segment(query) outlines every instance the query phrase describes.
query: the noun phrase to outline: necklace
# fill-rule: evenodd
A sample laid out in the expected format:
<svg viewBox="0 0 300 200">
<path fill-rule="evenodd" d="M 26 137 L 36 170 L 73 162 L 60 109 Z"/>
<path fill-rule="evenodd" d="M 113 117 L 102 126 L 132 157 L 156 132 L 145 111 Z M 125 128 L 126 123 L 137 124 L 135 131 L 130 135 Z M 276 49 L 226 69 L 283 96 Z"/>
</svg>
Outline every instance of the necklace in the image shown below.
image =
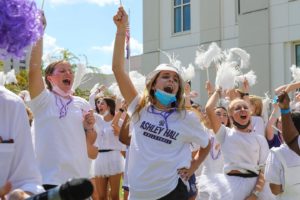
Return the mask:
<svg viewBox="0 0 300 200">
<path fill-rule="evenodd" d="M 65 104 L 62 98 L 56 94 L 54 93 L 55 94 L 55 98 L 56 106 L 58 107 L 59 111 L 59 119 L 60 119 L 66 116 L 67 114 L 68 109 L 68 105 L 72 102 L 73 98 L 71 97 Z"/>
<path fill-rule="evenodd" d="M 176 110 L 176 108 L 167 110 L 168 111 L 160 110 L 156 109 L 152 104 L 150 107 L 148 107 L 147 111 L 151 113 L 157 115 L 161 115 L 159 116 L 163 117 L 163 118 L 165 122 L 167 130 L 168 128 L 167 118 Z"/>
<path fill-rule="evenodd" d="M 215 147 L 214 146 L 215 142 L 215 138 L 213 136 L 211 139 L 211 144 L 212 146 L 210 150 L 210 154 L 212 159 L 215 160 L 216 160 L 220 157 L 221 153 L 221 149 L 219 147 L 217 154 L 215 155 L 214 151 Z"/>
</svg>

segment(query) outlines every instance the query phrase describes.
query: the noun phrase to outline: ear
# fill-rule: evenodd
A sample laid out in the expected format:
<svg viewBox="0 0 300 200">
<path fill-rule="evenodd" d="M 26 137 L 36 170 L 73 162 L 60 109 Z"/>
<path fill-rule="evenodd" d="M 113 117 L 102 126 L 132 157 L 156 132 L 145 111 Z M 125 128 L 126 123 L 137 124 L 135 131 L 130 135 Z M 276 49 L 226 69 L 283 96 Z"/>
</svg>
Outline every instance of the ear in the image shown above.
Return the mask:
<svg viewBox="0 0 300 200">
<path fill-rule="evenodd" d="M 49 75 L 45 78 L 50 82 L 52 82 L 52 78 L 51 80 L 52 77 Z"/>
<path fill-rule="evenodd" d="M 53 77 L 50 75 L 49 75 L 45 78 L 51 83 L 49 84 L 53 85 Z"/>
</svg>

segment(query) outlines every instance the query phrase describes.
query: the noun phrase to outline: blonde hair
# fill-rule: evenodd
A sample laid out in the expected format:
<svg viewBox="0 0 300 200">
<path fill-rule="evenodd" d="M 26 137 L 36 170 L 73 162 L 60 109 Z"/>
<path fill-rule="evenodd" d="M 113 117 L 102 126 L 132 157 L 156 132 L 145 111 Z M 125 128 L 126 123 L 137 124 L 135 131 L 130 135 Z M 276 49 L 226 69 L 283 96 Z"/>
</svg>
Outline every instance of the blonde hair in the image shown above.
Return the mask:
<svg viewBox="0 0 300 200">
<path fill-rule="evenodd" d="M 236 103 L 241 102 L 245 103 L 249 106 L 248 102 L 242 99 L 235 99 L 231 101 L 228 107 L 228 116 L 231 117 L 233 112 L 234 106 Z"/>
<path fill-rule="evenodd" d="M 257 116 L 262 116 L 262 111 L 263 107 L 262 98 L 258 96 L 254 95 L 250 95 L 249 97 L 250 103 L 253 107 L 254 105 L 255 110 L 253 111 L 252 115 Z"/>
<path fill-rule="evenodd" d="M 138 115 L 138 121 L 140 118 L 140 112 L 145 106 L 149 104 L 149 103 L 154 104 L 156 100 L 155 101 L 154 92 L 155 92 L 152 88 L 156 81 L 160 73 L 160 72 L 155 75 L 153 79 L 146 84 L 146 88 L 144 90 L 142 97 L 139 102 L 134 112 L 133 111 L 133 116 L 136 115 Z M 177 111 L 185 110 L 184 106 L 185 104 L 183 95 L 184 91 L 183 83 L 182 79 L 179 79 L 179 86 L 177 94 L 176 93 L 177 104 L 174 104 L 173 108 L 174 107 L 178 108 L 177 109 Z"/>
</svg>

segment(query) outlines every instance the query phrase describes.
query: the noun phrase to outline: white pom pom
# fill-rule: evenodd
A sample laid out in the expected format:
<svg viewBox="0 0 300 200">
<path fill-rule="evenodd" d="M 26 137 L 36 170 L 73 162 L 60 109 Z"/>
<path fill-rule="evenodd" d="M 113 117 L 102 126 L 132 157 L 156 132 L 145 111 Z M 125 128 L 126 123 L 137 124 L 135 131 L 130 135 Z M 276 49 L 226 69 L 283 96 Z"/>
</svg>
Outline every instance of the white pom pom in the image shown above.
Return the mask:
<svg viewBox="0 0 300 200">
<path fill-rule="evenodd" d="M 297 65 L 292 65 L 290 68 L 292 74 L 293 80 L 297 82 L 300 81 L 300 68 L 298 67 L 295 66 Z"/>
<path fill-rule="evenodd" d="M 2 70 L 0 73 L 0 85 L 4 86 L 6 80 L 6 76 Z"/>
<path fill-rule="evenodd" d="M 196 55 L 195 62 L 201 70 L 202 69 L 208 68 L 210 67 L 212 62 L 216 62 L 222 58 L 223 56 L 222 52 L 220 48 L 215 42 L 211 43 L 206 52 L 205 50 L 205 53 L 203 49 L 199 49 L 199 51 L 196 51 Z"/>
<path fill-rule="evenodd" d="M 194 78 L 195 74 L 195 70 L 193 65 L 192 64 L 188 64 L 190 65 L 186 68 L 183 67 L 182 69 L 183 71 L 182 75 L 182 79 L 185 81 L 192 80 Z"/>
<path fill-rule="evenodd" d="M 95 94 L 97 92 L 99 85 L 99 83 L 96 83 L 90 91 L 90 94 Z"/>
<path fill-rule="evenodd" d="M 199 68 L 203 70 L 204 68 L 204 61 L 203 63 L 204 59 L 205 51 L 203 48 L 203 46 L 201 46 L 201 48 L 200 46 L 196 52 L 195 63 Z"/>
<path fill-rule="evenodd" d="M 239 65 L 241 69 L 248 68 L 250 59 L 250 55 L 244 50 L 240 48 L 231 48 L 230 50 L 225 52 L 227 59 L 226 57 L 226 61 L 230 61 L 228 62 L 235 61 L 239 61 L 240 64 Z"/>
<path fill-rule="evenodd" d="M 86 73 L 86 66 L 84 64 L 80 63 L 77 66 L 76 73 L 75 71 L 74 77 L 74 81 L 72 87 L 72 89 L 70 90 L 75 91 L 77 87 L 81 84 L 82 79 L 85 75 Z"/>
<path fill-rule="evenodd" d="M 9 84 L 13 83 L 17 84 L 17 79 L 16 78 L 15 71 L 16 70 L 12 69 L 6 74 L 6 77 L 5 84 Z"/>
<path fill-rule="evenodd" d="M 146 78 L 145 76 L 136 71 L 131 71 L 130 73 L 129 71 L 129 76 L 137 91 L 137 92 L 141 94 L 144 90 L 146 86 L 145 87 Z"/>
<path fill-rule="evenodd" d="M 122 97 L 118 84 L 115 82 L 113 83 L 112 83 L 110 87 L 109 86 L 108 91 L 115 95 L 116 95 L 116 97 L 121 99 Z"/>
<path fill-rule="evenodd" d="M 246 79 L 248 81 L 249 85 L 250 86 L 251 86 L 255 85 L 257 77 L 256 76 L 253 70 L 249 71 L 248 73 L 241 75 L 237 76 L 235 80 L 237 81 L 235 82 L 243 83 L 244 79 Z"/>
<path fill-rule="evenodd" d="M 219 66 L 216 77 L 215 85 L 219 87 L 222 87 L 222 89 L 233 89 L 235 85 L 235 77 L 239 75 L 241 73 L 235 68 L 236 64 L 235 62 L 227 63 L 229 62 L 224 62 Z"/>
</svg>

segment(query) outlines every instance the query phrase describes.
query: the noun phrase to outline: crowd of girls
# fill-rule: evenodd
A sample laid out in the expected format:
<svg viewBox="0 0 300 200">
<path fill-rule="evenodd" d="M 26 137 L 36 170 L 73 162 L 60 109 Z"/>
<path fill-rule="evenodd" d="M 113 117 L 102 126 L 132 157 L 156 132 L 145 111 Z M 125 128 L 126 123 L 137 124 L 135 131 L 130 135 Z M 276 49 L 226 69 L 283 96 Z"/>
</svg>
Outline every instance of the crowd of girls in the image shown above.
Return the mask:
<svg viewBox="0 0 300 200">
<path fill-rule="evenodd" d="M 95 189 L 92 196 L 93 200 L 120 199 L 119 191 L 121 180 L 129 200 L 185 200 L 200 199 L 217 200 L 221 199 L 236 200 L 271 200 L 276 199 L 293 200 L 299 198 L 300 171 L 300 116 L 296 102 L 291 103 L 288 94 L 300 88 L 299 81 L 276 88 L 277 99 L 273 101 L 273 109 L 270 115 L 264 113 L 262 99 L 254 95 L 249 95 L 250 87 L 246 78 L 240 89 L 223 89 L 219 85 L 215 88 L 207 81 L 208 102 L 202 107 L 193 102 L 190 86 L 186 81 L 184 71 L 171 63 L 162 63 L 146 76 L 145 88 L 142 94 L 138 93 L 136 86 L 124 69 L 124 50 L 128 16 L 121 6 L 113 18 L 117 30 L 115 40 L 112 64 L 112 69 L 124 101 L 119 107 L 114 95 L 108 94 L 104 87 L 100 87 L 91 93 L 90 102 L 73 95 L 72 87 L 74 76 L 71 64 L 63 60 L 53 62 L 46 67 L 44 81 L 41 72 L 43 39 L 39 39 L 32 50 L 29 71 L 29 91 L 31 100 L 27 103 L 33 114 L 31 133 L 24 104 L 19 98 L 0 86 L 0 111 L 5 114 L 0 116 L 0 164 L 2 171 L 0 175 L 0 198 L 17 199 L 24 199 L 30 196 L 58 186 L 73 178 L 90 178 Z M 298 94 L 293 101 L 300 99 Z M 11 114 L 8 121 L 7 114 Z"/>
</svg>

